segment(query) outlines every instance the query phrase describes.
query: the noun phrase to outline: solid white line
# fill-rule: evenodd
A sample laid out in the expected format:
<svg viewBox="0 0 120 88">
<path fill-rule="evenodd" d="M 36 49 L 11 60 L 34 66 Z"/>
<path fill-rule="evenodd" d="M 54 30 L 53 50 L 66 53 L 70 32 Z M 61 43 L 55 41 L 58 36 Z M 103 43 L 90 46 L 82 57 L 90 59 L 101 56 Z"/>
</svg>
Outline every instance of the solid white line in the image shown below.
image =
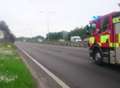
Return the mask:
<svg viewBox="0 0 120 88">
<path fill-rule="evenodd" d="M 43 69 L 41 70 L 43 70 L 51 77 L 63 88 L 71 88 L 66 84 L 59 78 L 51 72 L 41 64 L 30 55 L 24 50 L 22 48 L 21 51 L 25 54 L 35 63 L 41 68 Z"/>
</svg>

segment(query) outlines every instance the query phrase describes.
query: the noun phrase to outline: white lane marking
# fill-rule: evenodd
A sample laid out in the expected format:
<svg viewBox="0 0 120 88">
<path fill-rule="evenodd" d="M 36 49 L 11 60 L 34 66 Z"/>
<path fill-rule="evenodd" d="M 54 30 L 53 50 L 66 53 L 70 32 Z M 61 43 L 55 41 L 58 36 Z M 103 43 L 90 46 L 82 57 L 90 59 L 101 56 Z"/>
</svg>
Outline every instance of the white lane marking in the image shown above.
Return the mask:
<svg viewBox="0 0 120 88">
<path fill-rule="evenodd" d="M 59 78 L 51 72 L 41 64 L 30 55 L 25 51 L 26 50 L 21 49 L 24 54 L 25 54 L 35 63 L 41 68 L 51 77 L 63 88 L 71 88 L 66 84 Z"/>
</svg>

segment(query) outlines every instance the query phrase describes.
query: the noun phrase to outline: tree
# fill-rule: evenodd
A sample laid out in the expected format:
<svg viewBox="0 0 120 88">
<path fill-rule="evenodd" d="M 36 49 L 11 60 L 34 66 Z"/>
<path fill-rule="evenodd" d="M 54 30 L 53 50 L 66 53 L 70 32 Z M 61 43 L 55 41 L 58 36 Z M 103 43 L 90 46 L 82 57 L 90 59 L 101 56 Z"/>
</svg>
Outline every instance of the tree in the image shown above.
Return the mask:
<svg viewBox="0 0 120 88">
<path fill-rule="evenodd" d="M 0 29 L 4 34 L 4 39 L 1 39 L 1 41 L 12 42 L 16 41 L 15 40 L 15 37 L 11 32 L 8 26 L 5 21 L 0 21 Z"/>
<path fill-rule="evenodd" d="M 60 39 L 66 39 L 66 38 L 68 34 L 68 32 L 64 31 L 60 31 L 62 32 L 51 32 L 47 34 L 47 38 L 45 39 L 50 40 L 52 40 L 56 41 Z"/>
</svg>

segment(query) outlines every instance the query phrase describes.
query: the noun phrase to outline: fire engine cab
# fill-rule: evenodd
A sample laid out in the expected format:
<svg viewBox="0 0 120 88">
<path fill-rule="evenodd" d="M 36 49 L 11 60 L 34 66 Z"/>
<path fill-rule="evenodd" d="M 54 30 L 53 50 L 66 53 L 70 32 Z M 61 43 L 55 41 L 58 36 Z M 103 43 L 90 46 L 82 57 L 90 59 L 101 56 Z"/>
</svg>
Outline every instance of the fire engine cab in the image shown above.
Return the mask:
<svg viewBox="0 0 120 88">
<path fill-rule="evenodd" d="M 91 58 L 92 58 L 94 62 L 98 64 L 102 64 L 103 62 L 111 64 L 120 64 L 120 12 L 113 12 L 111 13 L 110 13 L 106 15 L 97 17 L 97 18 L 91 21 L 90 22 L 87 30 L 89 30 L 89 32 L 90 36 L 88 41 L 89 49 L 89 54 Z"/>
</svg>

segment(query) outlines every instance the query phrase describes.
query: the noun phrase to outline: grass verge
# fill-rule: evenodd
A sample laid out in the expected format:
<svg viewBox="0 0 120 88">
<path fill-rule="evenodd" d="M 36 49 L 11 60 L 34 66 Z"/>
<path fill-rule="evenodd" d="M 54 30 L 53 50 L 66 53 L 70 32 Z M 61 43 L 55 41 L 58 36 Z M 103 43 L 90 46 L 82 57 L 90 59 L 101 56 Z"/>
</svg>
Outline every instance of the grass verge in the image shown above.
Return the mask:
<svg viewBox="0 0 120 88">
<path fill-rule="evenodd" d="M 16 51 L 16 47 L 14 45 L 6 43 L 2 44 L 0 44 L 0 88 L 36 88 L 35 84 L 36 84 L 32 77 L 32 76 L 27 68 L 23 63 L 21 59 L 17 53 Z"/>
</svg>

